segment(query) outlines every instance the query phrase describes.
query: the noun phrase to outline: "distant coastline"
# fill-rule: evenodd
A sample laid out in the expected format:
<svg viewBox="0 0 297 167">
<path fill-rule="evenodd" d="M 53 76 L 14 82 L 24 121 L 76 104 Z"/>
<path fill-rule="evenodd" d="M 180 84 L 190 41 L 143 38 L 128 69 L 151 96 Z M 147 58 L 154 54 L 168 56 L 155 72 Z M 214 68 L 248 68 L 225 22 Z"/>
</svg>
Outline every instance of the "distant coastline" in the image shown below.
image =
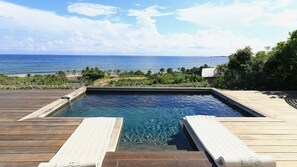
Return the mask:
<svg viewBox="0 0 297 167">
<path fill-rule="evenodd" d="M 0 54 L 0 73 L 11 76 L 23 76 L 27 74 L 31 74 L 35 75 L 38 74 L 42 75 L 49 74 L 53 74 L 59 71 L 70 71 L 75 70 L 80 71 L 87 66 L 94 67 L 100 67 L 100 69 L 108 71 L 109 70 L 119 69 L 123 71 L 140 70 L 144 72 L 149 70 L 154 71 L 159 71 L 160 68 L 170 68 L 176 69 L 181 67 L 190 68 L 200 66 L 207 64 L 213 67 L 219 64 L 227 63 L 229 57 L 223 56 L 203 56 L 199 57 L 189 56 L 140 56 L 132 55 L 126 56 L 114 55 L 116 56 L 100 55 L 97 56 L 93 55 L 50 55 L 28 54 Z"/>
</svg>

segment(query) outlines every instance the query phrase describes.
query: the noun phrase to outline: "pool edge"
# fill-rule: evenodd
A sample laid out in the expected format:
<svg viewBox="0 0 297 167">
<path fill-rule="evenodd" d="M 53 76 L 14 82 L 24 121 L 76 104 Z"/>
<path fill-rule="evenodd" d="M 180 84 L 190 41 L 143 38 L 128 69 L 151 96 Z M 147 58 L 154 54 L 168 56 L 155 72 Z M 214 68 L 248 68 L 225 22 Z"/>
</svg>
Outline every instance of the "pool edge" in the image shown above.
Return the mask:
<svg viewBox="0 0 297 167">
<path fill-rule="evenodd" d="M 190 93 L 188 92 L 203 93 L 211 93 L 225 100 L 231 104 L 256 117 L 268 117 L 268 116 L 253 108 L 252 108 L 240 103 L 239 100 L 224 94 L 223 92 L 215 88 L 203 87 L 196 88 L 180 87 L 165 87 L 167 88 L 161 87 L 82 87 L 78 89 L 77 89 L 70 93 L 61 97 L 61 98 L 49 104 L 18 120 L 19 121 L 21 121 L 33 118 L 39 118 L 46 117 L 56 112 L 60 109 L 68 104 L 68 103 L 73 101 L 80 97 L 88 92 L 152 92 L 156 93 L 173 92 Z"/>
</svg>

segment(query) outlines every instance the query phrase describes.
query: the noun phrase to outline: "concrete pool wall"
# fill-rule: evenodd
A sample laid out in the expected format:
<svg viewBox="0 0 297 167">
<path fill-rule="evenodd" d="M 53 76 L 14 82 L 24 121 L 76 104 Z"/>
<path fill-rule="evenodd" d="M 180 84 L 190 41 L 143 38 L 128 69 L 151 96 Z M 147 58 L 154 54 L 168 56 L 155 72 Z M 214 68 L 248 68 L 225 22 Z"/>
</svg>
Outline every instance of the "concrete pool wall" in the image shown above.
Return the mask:
<svg viewBox="0 0 297 167">
<path fill-rule="evenodd" d="M 72 92 L 69 94 L 63 96 L 59 99 L 43 107 L 28 115 L 18 120 L 18 121 L 22 121 L 27 119 L 36 118 L 40 118 L 45 117 L 57 111 L 65 106 L 69 104 L 73 101 L 81 96 L 86 93 L 87 88 L 86 87 L 82 87 L 82 88 L 77 89 Z"/>
</svg>

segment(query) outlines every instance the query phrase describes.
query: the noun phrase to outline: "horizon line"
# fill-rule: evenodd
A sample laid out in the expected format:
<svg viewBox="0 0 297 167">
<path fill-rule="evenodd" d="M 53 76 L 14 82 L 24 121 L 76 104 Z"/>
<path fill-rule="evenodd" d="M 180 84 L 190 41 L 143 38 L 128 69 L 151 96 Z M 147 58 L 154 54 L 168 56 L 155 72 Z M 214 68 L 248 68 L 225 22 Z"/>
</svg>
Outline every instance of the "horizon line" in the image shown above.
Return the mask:
<svg viewBox="0 0 297 167">
<path fill-rule="evenodd" d="M 13 55 L 28 56 L 32 55 L 33 56 L 90 56 L 88 57 L 95 56 L 118 56 L 135 57 L 227 57 L 229 56 L 221 55 L 187 55 L 140 55 L 130 54 L 132 55 L 126 54 L 113 54 L 115 55 L 109 54 L 111 55 L 105 54 L 44 54 L 32 53 L 34 54 L 28 53 L 23 53 L 25 54 L 19 53 L 0 53 L 0 56 L 7 55 Z"/>
</svg>

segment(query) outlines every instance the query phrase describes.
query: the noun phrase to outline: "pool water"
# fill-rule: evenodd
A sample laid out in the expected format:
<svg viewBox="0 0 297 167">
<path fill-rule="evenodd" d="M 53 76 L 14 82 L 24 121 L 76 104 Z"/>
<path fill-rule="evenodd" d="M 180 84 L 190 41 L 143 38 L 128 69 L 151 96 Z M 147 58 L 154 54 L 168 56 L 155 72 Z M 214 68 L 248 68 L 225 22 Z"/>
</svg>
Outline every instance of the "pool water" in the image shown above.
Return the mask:
<svg viewBox="0 0 297 167">
<path fill-rule="evenodd" d="M 124 117 L 124 124 L 119 146 L 119 150 L 193 150 L 195 149 L 181 125 L 182 118 L 187 115 L 214 115 L 220 117 L 240 117 L 247 116 L 241 111 L 229 105 L 210 94 L 146 94 L 124 93 L 105 93 L 97 94 L 89 93 L 53 115 L 57 117 Z"/>
</svg>

